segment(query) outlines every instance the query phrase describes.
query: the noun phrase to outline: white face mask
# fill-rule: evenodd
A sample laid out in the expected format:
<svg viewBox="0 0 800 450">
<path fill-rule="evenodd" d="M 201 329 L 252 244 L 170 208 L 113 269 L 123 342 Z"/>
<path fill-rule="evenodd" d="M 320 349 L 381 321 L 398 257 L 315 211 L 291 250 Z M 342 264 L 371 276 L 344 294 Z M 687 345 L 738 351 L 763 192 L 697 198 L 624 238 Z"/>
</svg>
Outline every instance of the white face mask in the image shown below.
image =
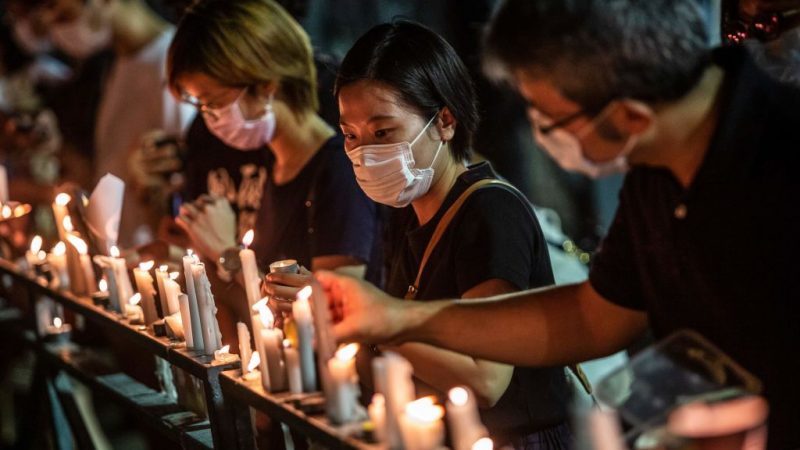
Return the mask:
<svg viewBox="0 0 800 450">
<path fill-rule="evenodd" d="M 13 34 L 15 42 L 26 52 L 31 55 L 35 55 L 48 52 L 52 49 L 52 45 L 49 39 L 42 37 L 36 36 L 29 20 L 22 18 L 15 18 L 13 25 Z"/>
<path fill-rule="evenodd" d="M 276 127 L 276 120 L 272 105 L 272 94 L 268 100 L 264 114 L 259 118 L 251 120 L 245 119 L 239 103 L 246 90 L 246 88 L 234 102 L 223 108 L 211 110 L 203 115 L 206 124 L 211 132 L 228 145 L 239 150 L 245 151 L 258 149 L 269 143 L 273 139 Z"/>
<path fill-rule="evenodd" d="M 624 172 L 628 169 L 627 157 L 635 145 L 638 137 L 637 135 L 631 135 L 618 155 L 608 161 L 594 162 L 584 156 L 580 140 L 606 115 L 605 109 L 589 123 L 573 134 L 561 128 L 556 128 L 545 134 L 541 132 L 541 127 L 548 125 L 551 121 L 544 119 L 541 113 L 534 109 L 530 113 L 534 137 L 540 146 L 565 170 L 582 173 L 592 178 L 598 178 Z"/>
<path fill-rule="evenodd" d="M 434 174 L 433 166 L 444 143 L 440 141 L 435 154 L 428 168 L 416 168 L 412 147 L 420 138 L 438 115 L 437 113 L 426 125 L 411 143 L 407 142 L 378 145 L 363 145 L 346 152 L 353 164 L 356 180 L 366 195 L 376 202 L 398 208 L 404 207 L 427 193 L 431 186 Z"/>
<path fill-rule="evenodd" d="M 111 42 L 112 34 L 111 24 L 107 21 L 102 21 L 99 28 L 92 26 L 90 16 L 92 13 L 90 6 L 85 6 L 80 16 L 71 22 L 54 25 L 50 32 L 51 39 L 54 45 L 72 57 L 79 59 L 84 59 L 110 46 Z"/>
</svg>

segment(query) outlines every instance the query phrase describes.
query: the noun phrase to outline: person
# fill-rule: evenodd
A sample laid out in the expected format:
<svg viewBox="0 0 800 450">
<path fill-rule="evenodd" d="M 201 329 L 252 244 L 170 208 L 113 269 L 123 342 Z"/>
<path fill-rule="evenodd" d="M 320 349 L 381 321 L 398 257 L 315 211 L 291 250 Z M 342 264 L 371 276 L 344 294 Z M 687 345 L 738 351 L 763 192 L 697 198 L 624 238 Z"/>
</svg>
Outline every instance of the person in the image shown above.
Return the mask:
<svg viewBox="0 0 800 450">
<path fill-rule="evenodd" d="M 543 145 L 606 170 L 626 159 L 629 167 L 615 220 L 595 259 L 587 282 L 551 289 L 530 291 L 470 302 L 396 302 L 373 287 L 328 272 L 317 275 L 329 295 L 334 314 L 342 321 L 334 328 L 341 341 L 358 340 L 372 343 L 417 341 L 484 358 L 521 365 L 544 366 L 574 362 L 605 355 L 624 347 L 650 325 L 658 338 L 685 327 L 699 332 L 763 381 L 764 394 L 770 403 L 769 448 L 800 447 L 800 417 L 795 410 L 800 394 L 795 378 L 800 332 L 794 322 L 800 317 L 796 231 L 800 222 L 793 200 L 800 195 L 795 134 L 799 126 L 800 91 L 767 77 L 743 47 L 728 47 L 709 52 L 702 17 L 693 0 L 627 0 L 579 2 L 508 0 L 497 10 L 486 38 L 487 67 L 510 76 L 523 97 L 529 102 L 534 132 Z"/>
<path fill-rule="evenodd" d="M 315 68 L 310 40 L 300 26 L 285 10 L 272 0 L 246 0 L 233 3 L 222 0 L 205 0 L 191 6 L 180 21 L 168 54 L 167 67 L 169 86 L 174 95 L 193 105 L 199 110 L 210 133 L 227 146 L 213 155 L 208 159 L 242 161 L 232 153 L 260 155 L 267 163 L 243 175 L 249 177 L 241 182 L 237 196 L 246 196 L 245 204 L 258 207 L 252 222 L 255 238 L 252 245 L 261 269 L 278 260 L 295 259 L 304 267 L 315 270 L 353 267 L 363 276 L 380 272 L 377 208 L 359 189 L 347 158 L 342 151 L 342 137 L 319 116 Z M 226 275 L 236 275 L 236 268 L 218 263 L 223 255 L 238 255 L 238 244 L 247 230 L 238 225 L 227 195 L 207 195 L 182 206 L 176 221 L 189 237 L 192 249 L 205 259 L 218 265 Z M 231 295 L 233 283 L 224 287 L 226 295 L 221 297 L 239 318 L 249 317 L 243 291 Z M 227 194 L 225 176 L 212 183 L 219 171 L 208 175 L 211 194 Z M 283 298 L 293 298 L 297 287 L 268 283 L 268 294 L 280 289 Z M 235 331 L 227 333 L 223 329 L 223 336 L 237 336 Z"/>
<path fill-rule="evenodd" d="M 84 60 L 107 49 L 113 50 L 114 60 L 105 77 L 94 124 L 93 183 L 109 172 L 125 180 L 127 186 L 120 227 L 118 245 L 124 249 L 152 241 L 157 215 L 136 188 L 127 166 L 128 158 L 136 148 L 145 132 L 154 128 L 164 129 L 175 135 L 182 135 L 195 113 L 193 108 L 175 101 L 165 87 L 165 62 L 167 49 L 174 33 L 174 27 L 150 8 L 144 0 L 63 0 L 45 1 L 37 0 L 26 5 L 27 19 L 31 21 L 33 30 L 42 30 L 54 46 L 76 60 Z"/>
<path fill-rule="evenodd" d="M 400 297 L 415 285 L 417 301 L 448 297 L 471 298 L 554 284 L 545 240 L 528 201 L 511 185 L 479 187 L 479 182 L 498 178 L 487 161 L 466 168 L 478 119 L 474 88 L 466 68 L 449 43 L 429 29 L 414 22 L 397 21 L 376 26 L 358 39 L 342 61 L 334 93 L 338 98 L 346 151 L 361 189 L 374 201 L 395 208 L 387 235 L 387 292 Z M 454 385 L 468 385 L 483 408 L 482 417 L 496 442 L 520 448 L 568 448 L 571 434 L 565 420 L 569 391 L 564 367 L 532 369 L 494 363 L 419 344 L 406 344 L 389 348 L 410 360 L 421 391 L 430 390 L 442 396 Z M 444 217 L 456 210 L 450 222 Z"/>
</svg>

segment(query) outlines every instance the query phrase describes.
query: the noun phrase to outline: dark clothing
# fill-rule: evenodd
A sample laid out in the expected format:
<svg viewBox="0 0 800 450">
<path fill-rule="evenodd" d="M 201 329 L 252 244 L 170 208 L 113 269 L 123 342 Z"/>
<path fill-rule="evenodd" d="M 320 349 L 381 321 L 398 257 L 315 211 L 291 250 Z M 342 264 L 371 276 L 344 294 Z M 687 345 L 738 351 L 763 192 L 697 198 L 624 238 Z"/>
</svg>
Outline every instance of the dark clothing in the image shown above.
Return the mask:
<svg viewBox="0 0 800 450">
<path fill-rule="evenodd" d="M 763 381 L 771 409 L 769 427 L 770 448 L 800 448 L 800 390 L 797 383 L 800 307 L 800 240 L 797 235 L 800 228 L 800 156 L 797 133 L 800 128 L 800 91 L 777 83 L 760 71 L 742 48 L 731 48 L 715 53 L 715 61 L 725 69 L 726 77 L 721 93 L 721 110 L 717 129 L 701 167 L 688 189 L 684 189 L 667 169 L 636 166 L 628 175 L 620 195 L 620 206 L 609 233 L 596 257 L 590 275 L 591 285 L 606 299 L 628 308 L 647 311 L 656 336 L 661 337 L 684 327 L 698 331 Z"/>
<path fill-rule="evenodd" d="M 367 279 L 371 281 L 379 281 L 380 267 L 380 231 L 376 205 L 368 199 L 356 182 L 351 163 L 345 154 L 341 134 L 328 141 L 312 158 L 295 178 L 283 185 L 276 185 L 269 176 L 265 183 L 257 220 L 257 232 L 253 246 L 262 268 L 272 262 L 288 258 L 295 259 L 307 268 L 311 268 L 311 259 L 316 256 L 339 255 L 351 256 L 368 264 Z M 270 154 L 266 169 L 270 173 L 273 160 Z"/>
<path fill-rule="evenodd" d="M 554 284 L 545 240 L 528 202 L 506 188 L 491 186 L 475 191 L 461 207 L 431 255 L 420 283 L 417 300 L 427 300 L 462 297 L 465 292 L 490 279 L 503 279 L 520 290 Z M 562 423 L 567 418 L 566 407 L 569 397 L 564 369 L 560 367 L 531 369 L 516 367 L 508 388 L 495 407 L 482 411 L 482 419 L 497 442 L 504 443 Z M 389 272 L 387 293 L 402 298 L 415 279 L 423 253 L 441 217 L 462 192 L 479 179 L 498 178 L 488 163 L 480 163 L 472 167 L 458 178 L 436 215 L 426 225 L 420 226 L 412 207 L 397 210 L 389 232 Z"/>
</svg>

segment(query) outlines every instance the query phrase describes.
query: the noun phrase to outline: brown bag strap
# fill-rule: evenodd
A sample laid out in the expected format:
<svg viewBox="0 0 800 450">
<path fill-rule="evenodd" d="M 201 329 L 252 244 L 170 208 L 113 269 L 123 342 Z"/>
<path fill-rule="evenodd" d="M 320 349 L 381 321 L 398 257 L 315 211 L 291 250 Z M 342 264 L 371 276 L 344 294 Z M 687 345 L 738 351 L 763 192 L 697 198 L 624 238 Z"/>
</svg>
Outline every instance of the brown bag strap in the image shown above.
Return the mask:
<svg viewBox="0 0 800 450">
<path fill-rule="evenodd" d="M 493 179 L 483 179 L 474 183 L 466 189 L 448 209 L 442 217 L 437 226 L 426 248 L 421 261 L 416 278 L 413 284 L 409 286 L 408 290 L 405 296 L 405 300 L 414 300 L 417 294 L 422 275 L 431 254 L 451 222 L 462 206 L 472 193 L 483 187 L 490 185 L 499 185 L 508 187 L 515 191 L 517 190 L 514 186 L 504 181 Z"/>
</svg>

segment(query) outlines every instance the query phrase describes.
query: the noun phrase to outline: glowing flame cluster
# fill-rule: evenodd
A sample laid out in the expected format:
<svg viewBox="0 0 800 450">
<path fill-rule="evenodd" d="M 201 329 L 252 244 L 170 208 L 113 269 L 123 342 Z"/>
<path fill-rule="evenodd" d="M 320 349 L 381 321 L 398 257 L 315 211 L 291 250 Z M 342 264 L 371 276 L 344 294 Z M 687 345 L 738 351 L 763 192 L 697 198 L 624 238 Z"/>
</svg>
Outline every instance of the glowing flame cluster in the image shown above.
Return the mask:
<svg viewBox="0 0 800 450">
<path fill-rule="evenodd" d="M 155 262 L 151 260 L 149 261 L 143 262 L 139 264 L 139 269 L 145 271 L 150 271 L 154 266 Z"/>
<path fill-rule="evenodd" d="M 242 243 L 245 248 L 249 248 L 249 247 L 252 243 L 254 239 L 254 231 L 251 229 L 244 234 L 242 241 Z"/>
<path fill-rule="evenodd" d="M 53 248 L 52 251 L 53 255 L 60 256 L 65 254 L 66 252 L 66 246 L 63 242 L 59 241 Z"/>
<path fill-rule="evenodd" d="M 346 345 L 342 346 L 336 351 L 335 356 L 339 361 L 345 362 L 349 361 L 353 359 L 357 353 L 359 349 L 359 345 L 355 343 L 353 343 Z"/>
<path fill-rule="evenodd" d="M 440 420 L 444 415 L 444 408 L 435 404 L 435 396 L 428 396 L 408 403 L 405 408 L 405 413 L 407 417 L 418 422 L 434 422 Z"/>
<path fill-rule="evenodd" d="M 88 246 L 84 240 L 72 234 L 67 235 L 67 239 L 72 246 L 77 250 L 79 254 L 84 255 L 88 254 Z"/>
</svg>

